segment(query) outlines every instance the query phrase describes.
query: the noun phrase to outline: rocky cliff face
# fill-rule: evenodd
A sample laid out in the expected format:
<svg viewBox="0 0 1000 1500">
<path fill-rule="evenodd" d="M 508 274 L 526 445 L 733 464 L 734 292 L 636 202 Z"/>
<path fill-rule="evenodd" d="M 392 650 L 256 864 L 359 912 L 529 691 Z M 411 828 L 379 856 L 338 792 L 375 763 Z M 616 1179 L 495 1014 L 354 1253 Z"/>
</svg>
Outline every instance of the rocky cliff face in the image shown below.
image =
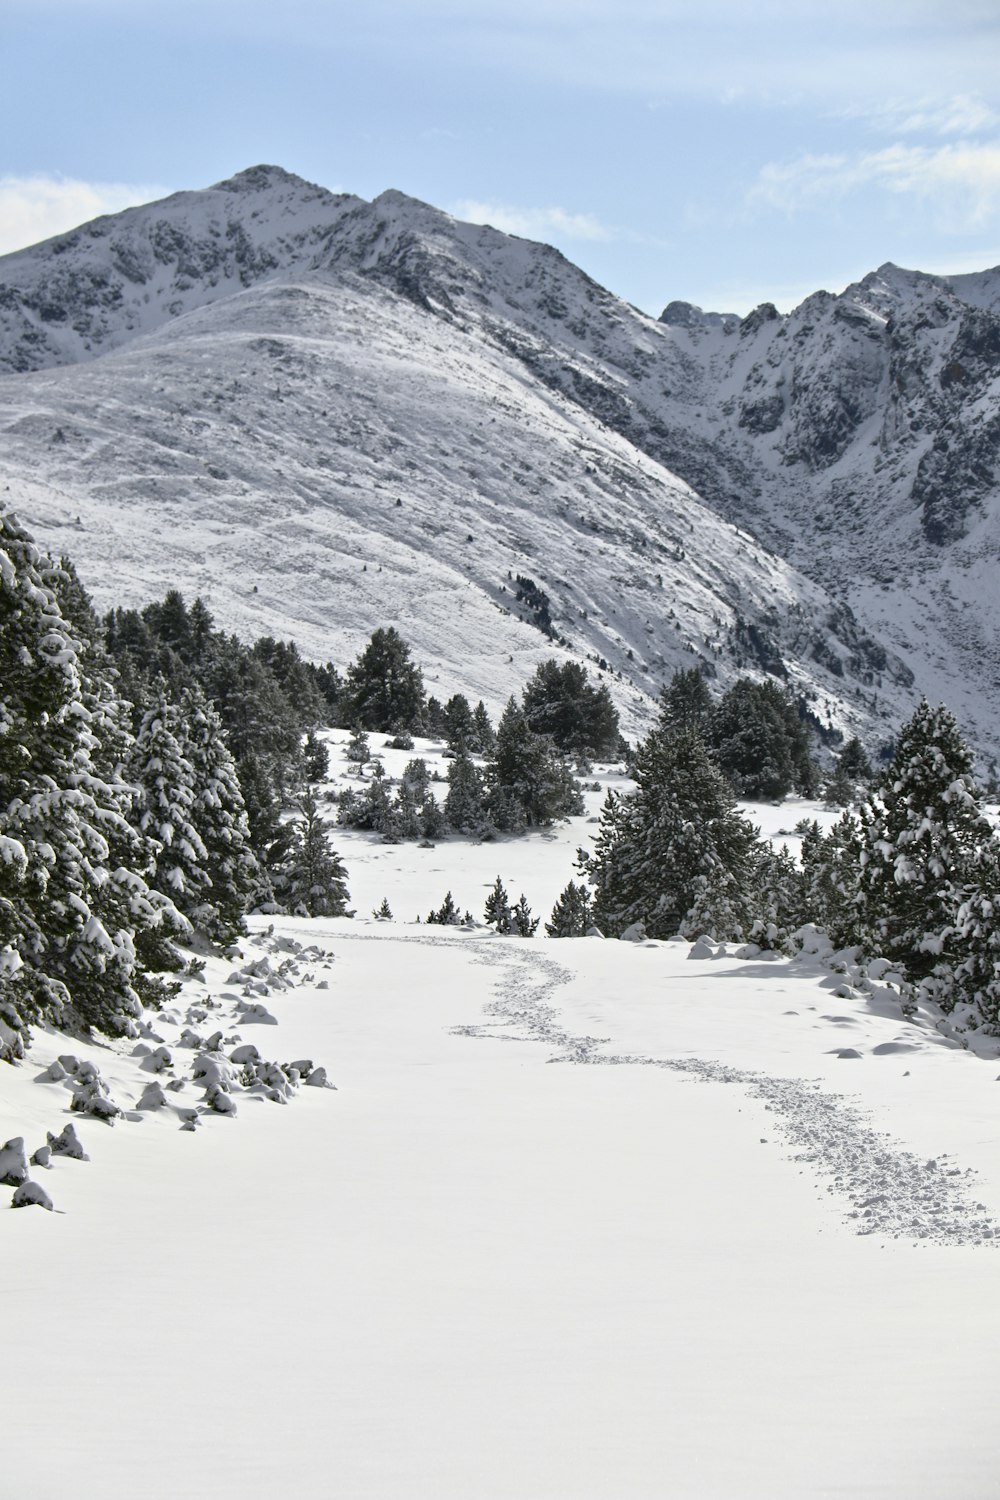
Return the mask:
<svg viewBox="0 0 1000 1500">
<path fill-rule="evenodd" d="M 212 594 L 222 617 L 245 625 L 265 594 L 272 628 L 296 633 L 315 651 L 316 608 L 282 595 L 282 578 L 310 567 L 351 596 L 330 607 L 342 639 L 391 619 L 400 578 L 433 577 L 475 609 L 484 642 L 499 628 L 510 656 L 547 650 L 513 609 L 505 576 L 529 575 L 546 594 L 563 647 L 604 665 L 639 710 L 673 668 L 696 658 L 723 680 L 740 669 L 783 674 L 821 721 L 884 738 L 918 690 L 952 702 L 986 750 L 996 741 L 1000 653 L 995 632 L 1000 353 L 1000 271 L 947 279 L 884 266 L 838 296 L 819 291 L 786 316 L 766 304 L 743 319 L 674 302 L 654 321 L 602 289 L 555 250 L 456 220 L 392 191 L 367 204 L 261 166 L 217 186 L 116 215 L 0 261 L 0 473 L 42 536 L 86 560 L 102 517 L 117 576 L 91 586 L 136 594 L 161 586 L 149 563 L 149 536 L 166 537 L 172 584 Z M 412 635 L 463 686 L 424 588 L 408 593 Z M 206 529 L 242 538 L 233 556 L 204 544 Z M 250 602 L 238 574 L 272 555 Z M 83 533 L 61 540 L 59 526 L 79 513 Z"/>
</svg>

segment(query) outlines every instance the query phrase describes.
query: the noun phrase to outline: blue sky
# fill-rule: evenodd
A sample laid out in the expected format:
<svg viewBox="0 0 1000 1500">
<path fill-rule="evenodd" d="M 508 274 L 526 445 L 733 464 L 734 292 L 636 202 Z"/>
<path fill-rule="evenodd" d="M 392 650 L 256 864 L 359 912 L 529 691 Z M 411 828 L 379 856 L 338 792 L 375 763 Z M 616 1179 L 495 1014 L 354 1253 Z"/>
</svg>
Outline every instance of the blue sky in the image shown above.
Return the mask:
<svg viewBox="0 0 1000 1500">
<path fill-rule="evenodd" d="M 4 0 L 0 17 L 0 251 L 16 248 L 126 204 L 217 181 L 259 161 L 273 162 L 325 186 L 370 197 L 391 186 L 459 215 L 555 244 L 610 289 L 654 313 L 674 297 L 739 313 L 766 299 L 786 308 L 820 286 L 835 291 L 886 260 L 944 273 L 1000 264 L 1000 5 L 985 0 L 641 0 L 365 0 L 268 0 Z"/>
</svg>

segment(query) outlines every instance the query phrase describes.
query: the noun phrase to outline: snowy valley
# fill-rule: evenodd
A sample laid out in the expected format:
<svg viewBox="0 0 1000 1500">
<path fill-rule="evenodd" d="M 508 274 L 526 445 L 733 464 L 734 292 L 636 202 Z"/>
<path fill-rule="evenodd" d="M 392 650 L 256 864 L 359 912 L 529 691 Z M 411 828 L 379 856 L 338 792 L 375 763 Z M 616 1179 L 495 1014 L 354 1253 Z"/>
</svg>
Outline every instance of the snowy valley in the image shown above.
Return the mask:
<svg viewBox="0 0 1000 1500">
<path fill-rule="evenodd" d="M 974 1402 L 925 1421 L 927 1369 L 955 1369 L 986 1385 L 995 1371 L 993 1287 L 1000 1192 L 992 1117 L 997 1062 L 957 1046 L 926 1009 L 904 1017 L 893 986 L 831 965 L 828 952 L 738 958 L 736 944 L 525 939 L 415 922 L 448 889 L 478 916 L 496 873 L 544 913 L 563 885 L 603 794 L 589 791 L 583 817 L 519 840 L 388 846 L 341 828 L 335 836 L 350 871 L 355 919 L 258 918 L 229 957 L 210 957 L 164 1010 L 147 1014 L 139 1040 L 80 1042 L 41 1027 L 26 1063 L 2 1071 L 0 1138 L 23 1137 L 29 1152 L 72 1125 L 89 1161 L 58 1154 L 32 1171 L 56 1209 L 6 1215 L 4 1266 L 16 1293 L 6 1311 L 7 1417 L 21 1437 L 5 1457 L 5 1486 L 21 1500 L 48 1500 L 84 1483 L 112 1497 L 265 1496 L 289 1481 L 303 1497 L 634 1496 L 762 1497 L 992 1494 L 996 1454 Z M 70 1105 L 89 1064 L 123 1113 L 108 1122 Z M 794 848 L 793 824 L 826 810 L 795 802 L 747 810 Z M 193 1389 L 198 1409 L 169 1440 L 163 1432 L 166 1393 Z M 329 790 L 356 780 L 345 734 L 334 734 Z M 266 1062 L 326 1065 L 328 1088 Z M 211 1071 L 228 1075 L 228 1111 L 213 1108 Z M 80 1357 L 53 1357 L 51 1327 L 64 1329 Z M 440 766 L 441 746 L 418 741 L 415 751 Z M 396 917 L 377 921 L 369 914 L 385 897 Z M 55 1076 L 71 1052 L 78 1078 Z M 403 752 L 379 751 L 397 775 Z M 102 1379 L 80 1377 L 96 1359 Z"/>
<path fill-rule="evenodd" d="M 0 261 L 0 1175 L 5 1304 L 4 1498 L 204 1500 L 790 1500 L 994 1496 L 999 1449 L 982 1406 L 997 1377 L 996 1255 L 1000 1236 L 1000 817 L 973 774 L 998 766 L 995 410 L 1000 364 L 1000 271 L 945 279 L 884 267 L 838 297 L 819 292 L 786 317 L 765 306 L 743 320 L 672 301 L 658 320 L 618 301 L 550 248 L 463 223 L 393 191 L 368 204 L 264 167 L 106 219 Z"/>
</svg>

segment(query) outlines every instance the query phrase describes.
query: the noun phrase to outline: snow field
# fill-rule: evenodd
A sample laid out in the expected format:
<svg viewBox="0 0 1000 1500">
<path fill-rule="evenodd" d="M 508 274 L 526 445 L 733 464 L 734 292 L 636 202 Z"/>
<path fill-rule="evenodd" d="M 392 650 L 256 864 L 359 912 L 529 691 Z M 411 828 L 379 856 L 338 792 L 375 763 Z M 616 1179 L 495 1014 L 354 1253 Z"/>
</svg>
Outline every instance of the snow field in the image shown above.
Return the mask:
<svg viewBox="0 0 1000 1500">
<path fill-rule="evenodd" d="M 496 873 L 546 915 L 591 827 L 579 818 L 542 836 L 478 846 L 455 838 L 429 850 L 332 830 L 349 872 L 356 920 L 257 919 L 238 959 L 214 960 L 150 1026 L 164 1042 L 87 1044 L 39 1031 L 26 1063 L 0 1071 L 0 1142 L 21 1134 L 29 1151 L 72 1120 L 90 1158 L 32 1170 L 57 1210 L 1 1213 L 5 1283 L 6 1444 L 1 1493 L 22 1500 L 99 1492 L 107 1500 L 259 1500 L 288 1491 L 303 1500 L 790 1500 L 831 1496 L 982 1500 L 996 1493 L 997 1446 L 981 1400 L 940 1395 L 991 1390 L 998 1374 L 995 1230 L 1000 1220 L 994 1093 L 999 1065 L 949 1043 L 926 1014 L 907 1022 L 884 981 L 864 989 L 814 959 L 740 960 L 722 944 L 698 960 L 689 944 L 526 940 L 368 917 L 384 894 L 399 913 L 436 907 L 447 888 L 476 914 Z M 323 1062 L 337 1091 L 299 1086 L 286 1108 L 236 1086 L 237 1120 L 206 1108 L 194 1133 L 180 1129 L 180 1106 L 133 1111 L 150 1080 L 188 1079 L 169 1099 L 205 1108 L 181 1034 L 219 1028 L 228 1054 L 251 1042 L 267 1057 Z M 70 1090 L 35 1078 L 65 1052 L 94 1063 L 127 1116 L 114 1125 L 69 1110 Z M 810 808 L 759 809 L 776 837 Z M 171 1070 L 149 1071 L 156 1045 L 171 1052 Z M 393 775 L 422 748 L 384 755 Z M 258 1003 L 277 1024 L 249 1020 Z"/>
</svg>

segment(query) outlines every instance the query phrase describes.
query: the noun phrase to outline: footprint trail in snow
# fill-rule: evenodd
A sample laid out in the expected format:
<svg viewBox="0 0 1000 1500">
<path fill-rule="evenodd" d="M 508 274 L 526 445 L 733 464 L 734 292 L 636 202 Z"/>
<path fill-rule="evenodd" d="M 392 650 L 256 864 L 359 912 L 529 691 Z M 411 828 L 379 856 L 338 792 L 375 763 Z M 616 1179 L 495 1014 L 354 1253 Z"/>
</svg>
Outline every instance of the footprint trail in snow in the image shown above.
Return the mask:
<svg viewBox="0 0 1000 1500">
<path fill-rule="evenodd" d="M 750 1096 L 761 1100 L 794 1152 L 794 1157 L 828 1180 L 828 1191 L 848 1200 L 848 1217 L 859 1233 L 951 1245 L 1000 1243 L 1000 1228 L 974 1196 L 973 1170 L 962 1170 L 944 1155 L 925 1161 L 867 1123 L 862 1111 L 842 1096 L 825 1092 L 817 1081 L 775 1077 L 701 1058 L 667 1058 L 605 1051 L 610 1039 L 569 1033 L 560 1023 L 554 1000 L 557 989 L 574 977 L 551 959 L 505 945 L 501 950 L 492 942 L 475 942 L 476 961 L 504 966 L 508 976 L 497 999 L 486 1006 L 487 1021 L 455 1028 L 458 1034 L 481 1038 L 537 1041 L 553 1049 L 552 1063 L 610 1066 L 648 1066 L 682 1073 L 703 1081 L 740 1085 Z"/>
</svg>

